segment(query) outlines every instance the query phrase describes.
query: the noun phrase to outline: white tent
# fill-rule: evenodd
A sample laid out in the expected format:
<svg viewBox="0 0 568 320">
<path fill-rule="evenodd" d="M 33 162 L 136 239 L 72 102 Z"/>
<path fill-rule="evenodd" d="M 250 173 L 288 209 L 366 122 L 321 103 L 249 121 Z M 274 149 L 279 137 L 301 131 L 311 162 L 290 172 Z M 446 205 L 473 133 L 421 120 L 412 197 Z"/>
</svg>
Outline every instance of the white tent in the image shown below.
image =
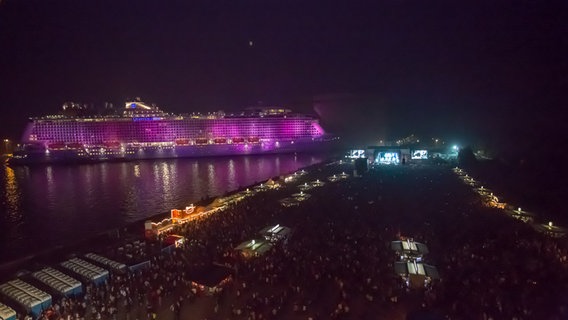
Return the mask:
<svg viewBox="0 0 568 320">
<path fill-rule="evenodd" d="M 266 240 L 260 239 L 254 239 L 243 242 L 234 249 L 240 251 L 247 257 L 254 256 L 259 256 L 263 254 L 271 248 L 272 248 L 272 244 Z"/>
<path fill-rule="evenodd" d="M 429 253 L 427 246 L 421 243 L 408 239 L 401 241 L 395 241 L 391 242 L 391 249 L 401 254 L 410 256 L 421 257 Z"/>
<path fill-rule="evenodd" d="M 282 226 L 278 224 L 274 225 L 268 226 L 260 230 L 259 233 L 260 234 L 266 239 L 270 241 L 274 242 L 282 240 L 286 240 L 290 235 L 291 231 L 291 229 L 285 226 Z"/>
</svg>

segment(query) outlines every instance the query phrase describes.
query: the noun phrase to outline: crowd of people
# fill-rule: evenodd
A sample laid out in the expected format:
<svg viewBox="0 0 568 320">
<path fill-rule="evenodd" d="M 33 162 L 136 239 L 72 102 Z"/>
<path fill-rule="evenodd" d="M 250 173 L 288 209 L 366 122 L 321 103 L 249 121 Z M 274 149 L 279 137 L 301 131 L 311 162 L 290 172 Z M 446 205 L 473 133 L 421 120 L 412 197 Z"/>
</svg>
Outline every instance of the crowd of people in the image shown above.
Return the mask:
<svg viewBox="0 0 568 320">
<path fill-rule="evenodd" d="M 311 198 L 294 207 L 281 207 L 277 201 L 297 191 L 297 185 L 317 178 L 323 180 L 334 173 L 353 170 L 348 163 L 310 168 L 310 173 L 293 183 L 286 183 L 281 190 L 261 192 L 206 218 L 182 225 L 173 231 L 187 239 L 184 245 L 171 253 L 153 256 L 149 267 L 133 273 L 113 274 L 104 285 L 88 284 L 82 297 L 60 299 L 42 314 L 42 319 L 345 319 L 405 319 L 415 313 L 428 313 L 441 319 L 568 319 L 568 276 L 567 245 L 564 239 L 552 239 L 538 233 L 521 222 L 481 205 L 473 192 L 459 181 L 447 167 L 434 165 L 411 165 L 380 167 L 358 177 L 353 177 L 310 190 Z M 438 267 L 441 279 L 428 288 L 409 288 L 394 271 L 393 263 L 397 258 L 390 248 L 390 242 L 406 235 L 429 246 L 430 252 L 425 261 Z M 276 223 L 293 228 L 293 232 L 287 244 L 279 243 L 260 257 L 245 258 L 233 249 L 243 241 L 257 237 L 259 229 Z M 232 279 L 212 296 L 206 295 L 191 281 L 194 270 L 201 270 L 214 263 L 230 266 L 233 271 Z"/>
</svg>

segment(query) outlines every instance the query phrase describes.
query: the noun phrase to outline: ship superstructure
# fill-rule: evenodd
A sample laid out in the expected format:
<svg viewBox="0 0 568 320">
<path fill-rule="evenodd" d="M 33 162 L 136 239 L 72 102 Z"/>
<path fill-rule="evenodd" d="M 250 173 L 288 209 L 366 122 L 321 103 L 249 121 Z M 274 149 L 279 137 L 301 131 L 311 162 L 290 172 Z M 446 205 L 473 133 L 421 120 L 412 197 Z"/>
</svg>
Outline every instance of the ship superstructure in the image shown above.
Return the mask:
<svg viewBox="0 0 568 320">
<path fill-rule="evenodd" d="M 102 161 L 159 158 L 194 157 L 243 154 L 281 153 L 308 150 L 332 139 L 322 128 L 316 118 L 305 115 L 292 113 L 289 109 L 275 107 L 250 109 L 239 113 L 227 114 L 220 112 L 201 114 L 178 115 L 167 113 L 155 106 L 146 104 L 140 101 L 126 102 L 121 114 L 87 115 L 65 114 L 32 118 L 25 130 L 19 150 L 14 153 L 13 163 Z"/>
</svg>

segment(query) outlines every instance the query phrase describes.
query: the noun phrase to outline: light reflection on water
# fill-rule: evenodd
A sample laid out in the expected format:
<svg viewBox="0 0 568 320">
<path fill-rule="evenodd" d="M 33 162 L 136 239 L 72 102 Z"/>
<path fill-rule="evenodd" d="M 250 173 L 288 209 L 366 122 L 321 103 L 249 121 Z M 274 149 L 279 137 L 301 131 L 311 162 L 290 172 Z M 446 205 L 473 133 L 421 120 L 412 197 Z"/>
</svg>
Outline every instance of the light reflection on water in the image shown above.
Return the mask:
<svg viewBox="0 0 568 320">
<path fill-rule="evenodd" d="M 22 214 L 19 209 L 19 205 L 20 199 L 18 191 L 18 186 L 13 168 L 6 168 L 5 175 L 5 184 L 4 196 L 6 204 L 6 212 L 9 222 L 17 222 L 22 218 Z"/>
<path fill-rule="evenodd" d="M 4 257 L 25 254 L 43 247 L 49 247 L 90 236 L 162 213 L 174 208 L 182 208 L 205 197 L 218 195 L 280 175 L 292 172 L 299 168 L 323 161 L 324 156 L 310 155 L 270 155 L 258 156 L 187 159 L 178 159 L 72 166 L 11 167 L 0 167 L 0 224 L 2 228 L 0 235 L 0 263 Z"/>
</svg>

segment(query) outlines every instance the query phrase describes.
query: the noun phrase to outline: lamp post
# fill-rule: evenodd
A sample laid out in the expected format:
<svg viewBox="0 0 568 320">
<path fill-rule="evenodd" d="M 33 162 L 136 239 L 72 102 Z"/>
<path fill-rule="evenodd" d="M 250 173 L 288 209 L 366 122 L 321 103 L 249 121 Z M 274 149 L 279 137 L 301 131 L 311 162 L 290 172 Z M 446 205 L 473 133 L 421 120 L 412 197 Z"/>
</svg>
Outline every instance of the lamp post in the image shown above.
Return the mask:
<svg viewBox="0 0 568 320">
<path fill-rule="evenodd" d="M 3 140 L 4 144 L 4 150 L 3 154 L 9 154 L 10 152 L 10 141 L 9 139 L 5 139 Z"/>
</svg>

